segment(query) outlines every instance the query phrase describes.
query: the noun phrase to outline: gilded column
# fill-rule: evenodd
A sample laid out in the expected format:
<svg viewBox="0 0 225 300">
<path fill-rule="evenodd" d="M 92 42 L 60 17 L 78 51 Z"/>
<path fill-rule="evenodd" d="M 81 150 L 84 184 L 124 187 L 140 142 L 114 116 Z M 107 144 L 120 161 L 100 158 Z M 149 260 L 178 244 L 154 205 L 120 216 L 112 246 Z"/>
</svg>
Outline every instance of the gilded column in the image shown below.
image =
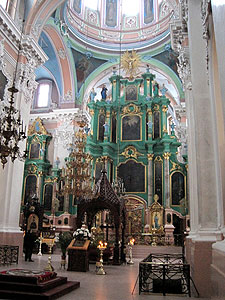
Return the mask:
<svg viewBox="0 0 225 300">
<path fill-rule="evenodd" d="M 169 167 L 169 158 L 171 155 L 171 153 L 167 152 L 166 151 L 163 155 L 164 161 L 164 195 L 165 207 L 168 208 L 170 207 L 170 184 Z"/>
<path fill-rule="evenodd" d="M 91 128 L 90 133 L 93 138 L 93 134 L 94 122 L 94 109 L 90 109 L 89 114 L 90 112 L 91 118 Z"/>
<path fill-rule="evenodd" d="M 148 130 L 148 139 L 152 139 L 152 131 L 153 127 L 152 114 L 152 110 L 150 109 L 147 110 L 148 114 L 148 124 L 147 122 Z"/>
<path fill-rule="evenodd" d="M 162 123 L 163 121 L 162 125 L 163 123 L 163 135 L 168 134 L 167 125 L 167 113 L 168 109 L 167 105 L 162 105 L 163 118 Z"/>
<path fill-rule="evenodd" d="M 110 139 L 111 125 L 110 113 L 110 109 L 111 108 L 107 107 L 106 115 L 105 119 L 104 130 L 105 128 L 104 133 L 104 141 L 106 142 L 110 141 L 109 137 Z"/>
<path fill-rule="evenodd" d="M 42 171 L 39 171 L 38 174 L 37 178 L 37 182 L 36 191 L 37 197 L 41 203 L 42 194 L 41 196 L 42 184 L 43 175 Z"/>
<path fill-rule="evenodd" d="M 152 203 L 153 195 L 153 159 L 154 155 L 153 153 L 149 153 L 148 155 L 147 153 L 148 161 L 148 205 L 149 207 Z"/>
<path fill-rule="evenodd" d="M 65 194 L 64 199 L 64 213 L 68 213 L 69 211 L 69 194 Z"/>
</svg>

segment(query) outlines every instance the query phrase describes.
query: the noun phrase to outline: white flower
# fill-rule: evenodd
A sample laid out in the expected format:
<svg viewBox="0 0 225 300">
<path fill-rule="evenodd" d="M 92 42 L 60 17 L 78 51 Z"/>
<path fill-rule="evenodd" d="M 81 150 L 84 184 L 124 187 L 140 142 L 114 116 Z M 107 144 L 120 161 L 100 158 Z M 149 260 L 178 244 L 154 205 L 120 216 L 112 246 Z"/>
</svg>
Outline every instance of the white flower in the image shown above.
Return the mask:
<svg viewBox="0 0 225 300">
<path fill-rule="evenodd" d="M 75 238 L 79 236 L 83 236 L 83 238 L 90 238 L 91 236 L 91 235 L 88 229 L 84 228 L 79 228 L 74 232 L 73 237 Z"/>
</svg>

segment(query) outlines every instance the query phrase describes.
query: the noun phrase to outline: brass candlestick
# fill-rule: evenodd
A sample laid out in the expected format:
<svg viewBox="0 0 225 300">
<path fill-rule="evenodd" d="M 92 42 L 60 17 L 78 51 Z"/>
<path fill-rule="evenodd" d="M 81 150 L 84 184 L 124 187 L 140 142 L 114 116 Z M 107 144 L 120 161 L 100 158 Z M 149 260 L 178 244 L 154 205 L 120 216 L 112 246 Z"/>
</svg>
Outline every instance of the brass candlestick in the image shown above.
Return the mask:
<svg viewBox="0 0 225 300">
<path fill-rule="evenodd" d="M 133 237 L 132 240 L 131 238 L 128 244 L 129 254 L 129 259 L 127 263 L 130 264 L 134 264 L 134 262 L 132 260 L 132 248 L 134 244 L 134 240 L 135 241 Z"/>
<path fill-rule="evenodd" d="M 104 243 L 101 241 L 100 240 L 98 247 L 98 248 L 100 251 L 100 263 L 98 271 L 95 273 L 98 275 L 106 275 L 106 273 L 103 268 L 103 252 L 106 248 L 107 247 L 107 243 L 106 242 Z"/>
</svg>

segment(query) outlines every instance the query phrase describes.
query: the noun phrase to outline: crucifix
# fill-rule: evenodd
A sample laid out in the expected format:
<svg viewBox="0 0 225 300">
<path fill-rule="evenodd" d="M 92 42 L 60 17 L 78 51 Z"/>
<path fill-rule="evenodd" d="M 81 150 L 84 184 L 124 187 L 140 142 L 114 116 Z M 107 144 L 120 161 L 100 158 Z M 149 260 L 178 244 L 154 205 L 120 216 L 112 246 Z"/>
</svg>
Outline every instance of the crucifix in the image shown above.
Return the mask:
<svg viewBox="0 0 225 300">
<path fill-rule="evenodd" d="M 108 243 L 108 237 L 109 229 L 112 228 L 113 230 L 114 226 L 115 225 L 109 225 L 107 222 L 105 226 L 103 223 L 100 227 L 102 230 L 105 229 L 106 229 L 106 240 Z"/>
</svg>

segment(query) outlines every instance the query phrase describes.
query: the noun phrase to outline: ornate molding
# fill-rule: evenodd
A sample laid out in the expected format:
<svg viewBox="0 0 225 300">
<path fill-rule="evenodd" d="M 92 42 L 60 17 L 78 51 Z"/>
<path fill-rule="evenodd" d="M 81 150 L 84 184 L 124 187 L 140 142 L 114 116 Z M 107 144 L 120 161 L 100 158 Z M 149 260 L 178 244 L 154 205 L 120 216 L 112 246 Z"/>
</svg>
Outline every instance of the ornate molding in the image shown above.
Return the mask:
<svg viewBox="0 0 225 300">
<path fill-rule="evenodd" d="M 188 16 L 188 0 L 179 0 L 180 6 L 181 15 L 184 26 L 187 28 Z"/>
<path fill-rule="evenodd" d="M 171 153 L 170 152 L 166 152 L 163 154 L 163 158 L 166 160 L 169 160 L 169 158 L 171 155 Z"/>
<path fill-rule="evenodd" d="M 66 58 L 66 54 L 64 49 L 63 48 L 59 48 L 61 49 L 58 49 L 58 54 L 60 58 L 64 60 Z"/>
<path fill-rule="evenodd" d="M 210 38 L 209 30 L 208 25 L 208 19 L 211 12 L 211 0 L 202 0 L 201 5 L 201 15 L 203 30 L 203 38 L 207 40 L 211 39 Z"/>
<path fill-rule="evenodd" d="M 72 93 L 72 90 L 68 90 L 66 94 L 64 95 L 64 99 L 62 99 L 66 102 L 73 102 L 74 101 Z"/>
<path fill-rule="evenodd" d="M 134 104 L 130 104 L 126 106 L 122 109 L 122 115 L 129 114 L 140 114 L 141 112 L 141 108 L 138 106 Z"/>
<path fill-rule="evenodd" d="M 178 61 L 177 70 L 180 78 L 183 84 L 183 87 L 186 89 L 190 81 L 191 83 L 191 70 L 189 58 L 189 52 L 187 47 L 181 48 L 181 46 L 179 50 Z"/>
<path fill-rule="evenodd" d="M 43 124 L 43 123 L 39 116 L 38 119 L 37 117 L 31 126 L 30 124 L 28 131 L 28 135 L 31 136 L 34 134 L 46 135 L 50 135 L 47 131 Z"/>
<path fill-rule="evenodd" d="M 26 102 L 32 101 L 33 99 L 34 92 L 36 89 L 38 85 L 38 84 L 35 80 L 35 74 L 36 64 L 35 60 L 31 59 L 25 64 L 21 64 L 20 62 L 17 72 L 16 77 L 16 86 L 20 92 L 23 92 L 24 98 Z"/>
<path fill-rule="evenodd" d="M 209 25 L 209 16 L 211 13 L 211 0 L 202 0 L 201 5 L 201 14 L 203 33 L 203 38 L 206 42 L 206 55 L 205 60 L 206 58 L 206 64 L 207 72 L 208 74 L 209 56 L 209 48 L 208 41 L 210 40 Z"/>
<path fill-rule="evenodd" d="M 133 146 L 128 146 L 120 155 L 126 156 L 124 157 L 126 158 L 130 158 L 132 157 L 136 159 L 139 157 L 137 156 L 143 156 L 143 154 L 137 151 L 137 149 Z"/>
<path fill-rule="evenodd" d="M 148 160 L 151 161 L 153 160 L 154 156 L 154 154 L 152 153 L 148 153 L 147 156 Z"/>
</svg>

